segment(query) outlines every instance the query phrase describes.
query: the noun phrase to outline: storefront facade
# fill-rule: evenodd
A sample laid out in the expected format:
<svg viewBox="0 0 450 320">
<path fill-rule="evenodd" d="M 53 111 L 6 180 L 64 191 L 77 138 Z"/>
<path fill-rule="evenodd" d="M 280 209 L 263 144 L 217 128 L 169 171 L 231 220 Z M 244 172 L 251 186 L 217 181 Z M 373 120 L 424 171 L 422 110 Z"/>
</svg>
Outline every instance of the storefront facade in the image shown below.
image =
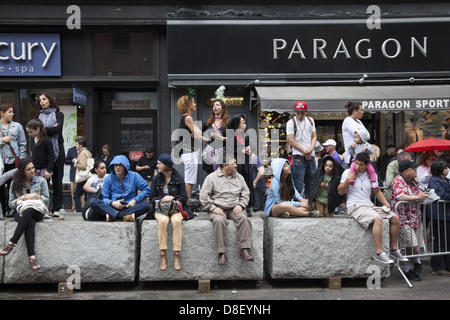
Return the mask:
<svg viewBox="0 0 450 320">
<path fill-rule="evenodd" d="M 20 122 L 23 126 L 39 112 L 39 105 L 35 103 L 40 93 L 46 92 L 54 96 L 65 115 L 65 119 L 63 131 L 66 151 L 75 145 L 75 137 L 84 136 L 93 155 L 102 156 L 102 145 L 109 144 L 114 155 L 122 154 L 136 161 L 146 148 L 153 147 L 156 151 L 163 144 L 159 130 L 168 130 L 159 126 L 161 117 L 169 120 L 170 114 L 161 105 L 167 103 L 168 92 L 165 75 L 161 70 L 165 64 L 165 54 L 161 54 L 161 43 L 165 43 L 165 28 L 159 25 L 141 25 L 130 12 L 120 23 L 108 16 L 104 16 L 100 9 L 90 12 L 92 17 L 77 30 L 70 30 L 65 23 L 69 16 L 64 6 L 42 6 L 36 15 L 30 15 L 30 8 L 24 5 L 22 10 L 16 11 L 26 16 L 15 16 L 9 19 L 0 32 L 0 103 L 13 103 L 15 110 L 15 120 Z M 68 182 L 68 173 L 63 181 Z"/>
<path fill-rule="evenodd" d="M 82 1 L 79 5 L 79 28 L 70 28 L 76 17 L 64 0 L 42 1 L 32 6 L 26 1 L 5 1 L 0 10 L 0 63 L 0 103 L 14 103 L 16 120 L 25 125 L 40 109 L 33 104 L 40 92 L 46 91 L 55 95 L 66 116 L 66 147 L 71 146 L 76 135 L 85 136 L 94 155 L 100 154 L 103 144 L 110 144 L 114 153 L 135 157 L 147 147 L 153 147 L 157 153 L 170 152 L 173 142 L 170 134 L 180 125 L 176 102 L 190 88 L 197 90 L 197 110 L 194 116 L 197 121 L 204 122 L 210 115 L 210 102 L 217 88 L 223 84 L 231 115 L 244 114 L 249 128 L 259 131 L 273 127 L 279 130 L 279 155 L 283 152 L 285 122 L 292 116 L 293 102 L 301 99 L 308 102 L 310 116 L 315 119 L 320 142 L 330 138 L 340 141 L 340 125 L 346 116 L 345 103 L 350 100 L 362 101 L 366 110 L 363 121 L 383 154 L 388 145 L 403 146 L 403 134 L 411 117 L 417 117 L 426 137 L 442 134 L 439 127 L 447 118 L 450 78 L 449 42 L 450 5 L 422 3 L 392 5 L 379 1 L 381 23 L 379 29 L 368 27 L 370 13 L 366 12 L 368 6 L 351 0 L 332 6 L 328 2 L 290 1 L 273 3 L 269 1 L 234 3 L 215 1 L 181 4 L 176 1 Z M 259 134 L 259 152 L 267 141 L 265 134 Z"/>
<path fill-rule="evenodd" d="M 382 20 L 382 29 L 369 29 L 364 19 L 279 20 L 199 21 L 168 21 L 169 86 L 179 89 L 185 86 L 209 87 L 213 84 L 241 88 L 243 97 L 251 97 L 246 111 L 251 115 L 250 127 L 266 130 L 259 138 L 259 150 L 264 150 L 264 156 L 275 157 L 285 154 L 285 127 L 287 120 L 293 116 L 293 107 L 296 101 L 303 100 L 308 103 L 308 115 L 316 120 L 318 140 L 322 142 L 334 138 L 342 149 L 341 124 L 348 115 L 344 106 L 348 101 L 361 102 L 365 110 L 363 121 L 371 133 L 371 142 L 379 146 L 383 155 L 390 144 L 401 148 L 405 143 L 404 131 L 412 117 L 418 118 L 420 127 L 425 131 L 424 137 L 442 137 L 442 126 L 450 115 L 450 61 L 447 57 L 450 47 L 446 40 L 449 36 L 450 18 L 397 18 Z M 263 149 L 272 141 L 272 129 L 277 129 L 278 155 L 271 149 Z M 181 57 L 171 53 L 175 46 L 183 47 L 190 45 L 190 49 Z M 215 90 L 209 89 L 212 96 Z"/>
</svg>

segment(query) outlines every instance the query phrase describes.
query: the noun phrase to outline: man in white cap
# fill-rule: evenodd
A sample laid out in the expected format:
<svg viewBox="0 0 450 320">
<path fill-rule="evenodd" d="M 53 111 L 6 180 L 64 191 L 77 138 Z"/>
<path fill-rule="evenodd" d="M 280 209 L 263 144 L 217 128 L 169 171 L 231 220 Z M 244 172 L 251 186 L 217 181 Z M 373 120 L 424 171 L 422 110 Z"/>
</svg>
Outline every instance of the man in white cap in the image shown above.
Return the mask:
<svg viewBox="0 0 450 320">
<path fill-rule="evenodd" d="M 310 182 L 313 180 L 316 169 L 316 165 L 314 155 L 314 149 L 317 140 L 315 123 L 313 119 L 307 116 L 307 104 L 303 101 L 297 101 L 294 107 L 295 116 L 287 122 L 286 129 L 287 139 L 292 148 L 293 158 L 292 175 L 296 190 L 300 193 L 302 193 L 304 182 L 305 184 L 305 198 L 308 198 L 309 186 Z"/>
<path fill-rule="evenodd" d="M 328 139 L 323 145 L 324 146 L 327 153 L 329 155 L 335 159 L 339 164 L 342 164 L 342 158 L 336 150 L 336 145 L 337 145 L 336 141 L 332 139 Z"/>
</svg>

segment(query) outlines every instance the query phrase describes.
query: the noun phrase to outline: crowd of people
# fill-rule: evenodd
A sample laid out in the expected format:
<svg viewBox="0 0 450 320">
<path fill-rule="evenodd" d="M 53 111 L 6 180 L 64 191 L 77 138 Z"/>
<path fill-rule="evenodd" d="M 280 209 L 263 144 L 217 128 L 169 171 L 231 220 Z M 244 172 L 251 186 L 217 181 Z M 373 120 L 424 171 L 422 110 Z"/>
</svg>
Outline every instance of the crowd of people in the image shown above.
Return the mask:
<svg viewBox="0 0 450 320">
<path fill-rule="evenodd" d="M 422 201 L 427 198 L 429 188 L 433 188 L 440 199 L 450 199 L 450 184 L 446 153 L 423 152 L 419 163 L 412 161 L 412 155 L 400 148 L 386 168 L 384 182 L 385 190 L 381 190 L 378 164 L 370 160 L 375 148 L 369 143 L 370 135 L 361 120 L 364 112 L 361 104 L 350 102 L 345 106 L 349 115 L 341 124 L 345 151 L 343 156 L 336 151 L 337 143 L 331 138 L 321 144 L 317 139 L 315 122 L 308 114 L 307 102 L 301 100 L 294 105 L 294 117 L 286 123 L 287 140 L 292 150 L 292 162 L 281 157 L 271 160 L 272 178 L 268 189 L 264 179 L 265 168 L 250 141 L 245 116 L 230 117 L 223 95 L 216 92 L 217 98 L 212 102 L 211 115 L 201 129 L 194 123 L 193 114 L 196 109 L 195 96 L 188 94 L 179 99 L 177 105 L 181 117 L 179 128 L 188 131 L 189 140 L 179 138 L 182 147 L 176 155 L 163 153 L 156 157 L 152 148 L 148 148 L 136 164 L 136 171 L 131 170 L 130 161 L 123 155 L 114 155 L 109 144 L 102 147 L 103 155 L 94 161 L 84 137 L 77 137 L 74 148 L 69 149 L 66 157 L 60 136 L 64 118 L 53 98 L 45 94 L 39 96 L 41 113 L 25 126 L 30 138 L 31 158 L 27 157 L 27 143 L 22 126 L 12 120 L 12 105 L 0 107 L 3 137 L 0 147 L 4 169 L 0 178 L 0 185 L 12 178 L 7 202 L 1 203 L 4 213 L 10 208 L 18 224 L 16 231 L 0 254 L 5 256 L 13 249 L 21 235 L 25 233 L 30 266 L 34 270 L 40 269 L 34 250 L 34 227 L 37 222 L 51 215 L 57 216 L 62 204 L 62 178 L 60 164 L 71 164 L 71 188 L 73 192 L 73 209 L 81 214 L 85 220 L 117 221 L 134 222 L 138 217 L 157 219 L 161 270 L 167 270 L 167 228 L 170 221 L 173 227 L 174 269 L 181 270 L 182 221 L 196 217 L 190 205 L 190 197 L 197 180 L 199 164 L 207 174 L 200 191 L 199 200 L 213 227 L 219 265 L 227 264 L 227 229 L 230 219 L 236 224 L 241 259 L 252 261 L 252 229 L 250 217 L 253 211 L 264 211 L 268 216 L 285 218 L 296 217 L 331 217 L 344 211 L 364 228 L 371 230 L 375 244 L 374 259 L 389 265 L 395 259 L 405 262 L 405 272 L 410 279 L 421 280 L 421 262 L 419 258 L 406 259 L 398 248 L 399 238 L 409 249 L 407 255 L 418 254 L 421 240 L 422 213 L 420 205 L 400 207 L 395 214 L 392 210 L 398 201 Z M 436 227 L 449 230 L 450 213 L 434 204 L 426 215 Z M 432 256 L 433 274 L 450 276 L 450 256 Z M 389 220 L 390 251 L 385 253 L 382 247 L 382 219 Z M 174 159 L 177 155 L 184 165 L 184 176 L 174 168 Z M 227 143 L 227 129 L 233 129 L 232 144 Z M 444 237 L 438 245 L 450 247 L 449 239 Z M 53 192 L 52 203 L 50 207 L 50 185 Z M 374 205 L 373 196 L 381 206 Z M 437 222 L 445 220 L 447 225 Z"/>
</svg>

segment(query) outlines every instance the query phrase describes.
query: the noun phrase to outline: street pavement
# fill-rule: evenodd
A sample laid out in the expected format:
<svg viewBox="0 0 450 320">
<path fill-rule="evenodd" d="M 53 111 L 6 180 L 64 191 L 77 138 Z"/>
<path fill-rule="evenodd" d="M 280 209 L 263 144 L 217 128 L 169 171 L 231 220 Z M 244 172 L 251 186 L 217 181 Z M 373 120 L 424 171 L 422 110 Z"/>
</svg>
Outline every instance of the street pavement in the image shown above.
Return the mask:
<svg viewBox="0 0 450 320">
<path fill-rule="evenodd" d="M 58 284 L 0 284 L 0 300 L 123 300 L 133 300 L 206 301 L 204 300 L 223 302 L 234 300 L 260 301 L 264 300 L 283 301 L 326 300 L 403 300 L 407 301 L 424 300 L 450 300 L 450 277 L 433 276 L 428 263 L 425 259 L 422 277 L 422 281 L 412 281 L 412 289 L 408 286 L 396 267 L 391 268 L 391 276 L 380 281 L 380 288 L 368 289 L 367 279 L 342 279 L 340 290 L 330 290 L 323 281 L 300 279 L 280 280 L 264 279 L 260 281 L 210 281 L 210 293 L 198 293 L 198 281 L 157 281 L 126 283 L 82 283 L 80 289 L 76 289 L 71 296 L 57 295 Z M 369 285 L 377 284 L 372 281 Z"/>
</svg>

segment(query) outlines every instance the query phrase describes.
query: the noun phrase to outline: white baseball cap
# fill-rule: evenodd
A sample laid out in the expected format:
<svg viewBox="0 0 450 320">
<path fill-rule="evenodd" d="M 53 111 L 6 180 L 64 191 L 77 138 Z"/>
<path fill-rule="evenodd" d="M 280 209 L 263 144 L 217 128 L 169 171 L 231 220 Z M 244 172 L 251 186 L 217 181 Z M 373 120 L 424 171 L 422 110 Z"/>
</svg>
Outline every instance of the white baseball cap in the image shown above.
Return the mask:
<svg viewBox="0 0 450 320">
<path fill-rule="evenodd" d="M 327 146 L 330 145 L 335 146 L 337 145 L 336 141 L 335 141 L 332 139 L 328 139 L 324 144 L 323 142 L 323 146 Z"/>
</svg>

